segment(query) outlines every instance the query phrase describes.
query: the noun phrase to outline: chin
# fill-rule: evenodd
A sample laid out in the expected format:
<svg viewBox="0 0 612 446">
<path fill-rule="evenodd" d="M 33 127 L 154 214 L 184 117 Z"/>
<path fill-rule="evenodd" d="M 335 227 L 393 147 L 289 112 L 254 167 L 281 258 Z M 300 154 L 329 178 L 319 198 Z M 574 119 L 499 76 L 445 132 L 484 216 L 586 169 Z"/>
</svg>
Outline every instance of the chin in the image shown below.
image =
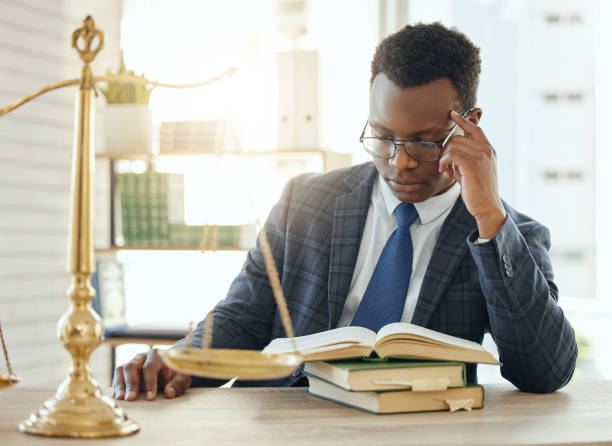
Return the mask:
<svg viewBox="0 0 612 446">
<path fill-rule="evenodd" d="M 394 194 L 400 201 L 404 202 L 415 203 L 425 201 L 433 195 L 431 193 L 417 192 L 409 192 L 392 190 Z"/>
</svg>

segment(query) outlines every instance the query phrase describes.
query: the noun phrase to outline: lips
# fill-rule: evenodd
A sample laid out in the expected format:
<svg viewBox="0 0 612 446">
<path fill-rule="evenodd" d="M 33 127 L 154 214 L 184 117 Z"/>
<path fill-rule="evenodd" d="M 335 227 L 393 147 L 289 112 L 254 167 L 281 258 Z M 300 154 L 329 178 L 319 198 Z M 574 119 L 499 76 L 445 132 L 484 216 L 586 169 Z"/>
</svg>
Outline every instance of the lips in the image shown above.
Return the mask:
<svg viewBox="0 0 612 446">
<path fill-rule="evenodd" d="M 412 192 L 417 190 L 423 187 L 424 183 L 420 182 L 411 182 L 395 180 L 389 179 L 388 182 L 391 187 L 397 192 Z"/>
<path fill-rule="evenodd" d="M 422 182 L 418 182 L 402 181 L 397 180 L 389 179 L 389 181 L 395 184 L 404 186 L 413 185 L 422 184 Z"/>
</svg>

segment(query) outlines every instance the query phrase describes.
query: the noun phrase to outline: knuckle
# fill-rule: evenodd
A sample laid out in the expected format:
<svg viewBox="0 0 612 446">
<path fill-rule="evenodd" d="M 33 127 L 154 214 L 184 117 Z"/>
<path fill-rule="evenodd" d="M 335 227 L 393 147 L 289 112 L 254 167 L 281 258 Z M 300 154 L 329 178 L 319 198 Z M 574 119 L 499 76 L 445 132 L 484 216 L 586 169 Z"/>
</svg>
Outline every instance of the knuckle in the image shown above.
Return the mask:
<svg viewBox="0 0 612 446">
<path fill-rule="evenodd" d="M 158 370 L 160 367 L 161 362 L 161 358 L 157 355 L 152 355 L 148 356 L 143 365 L 143 370 L 146 371 Z"/>
<path fill-rule="evenodd" d="M 180 386 L 184 389 L 186 389 L 191 383 L 191 376 L 187 374 L 178 373 L 175 377 L 174 381 L 180 384 Z"/>
<path fill-rule="evenodd" d="M 124 367 L 124 371 L 128 372 L 129 373 L 134 373 L 138 371 L 138 366 L 137 364 L 133 362 L 128 362 Z"/>
</svg>

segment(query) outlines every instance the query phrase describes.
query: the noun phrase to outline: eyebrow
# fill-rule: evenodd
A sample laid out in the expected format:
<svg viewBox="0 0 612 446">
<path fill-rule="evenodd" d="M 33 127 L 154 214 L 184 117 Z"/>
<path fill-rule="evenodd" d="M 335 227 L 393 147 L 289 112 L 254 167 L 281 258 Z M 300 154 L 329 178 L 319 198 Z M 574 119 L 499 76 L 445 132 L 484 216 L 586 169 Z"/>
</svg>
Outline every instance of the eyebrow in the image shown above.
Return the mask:
<svg viewBox="0 0 612 446">
<path fill-rule="evenodd" d="M 417 138 L 422 135 L 424 135 L 436 132 L 441 132 L 449 130 L 450 129 L 438 127 L 430 127 L 432 128 L 425 129 L 417 132 L 413 134 L 413 137 L 417 137 Z M 389 133 L 393 134 L 394 132 L 391 130 L 378 123 L 370 121 L 368 121 L 370 126 L 371 126 Z"/>
</svg>

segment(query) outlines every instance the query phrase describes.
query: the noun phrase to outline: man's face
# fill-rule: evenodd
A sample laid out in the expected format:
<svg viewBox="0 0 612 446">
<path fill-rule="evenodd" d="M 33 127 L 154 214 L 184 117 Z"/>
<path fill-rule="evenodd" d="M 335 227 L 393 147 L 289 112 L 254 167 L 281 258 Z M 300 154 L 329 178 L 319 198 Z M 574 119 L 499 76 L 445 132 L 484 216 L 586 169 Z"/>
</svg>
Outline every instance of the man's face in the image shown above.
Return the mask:
<svg viewBox="0 0 612 446">
<path fill-rule="evenodd" d="M 458 101 L 457 93 L 449 79 L 445 78 L 436 80 L 424 85 L 402 89 L 398 87 L 384 74 L 380 73 L 375 78 L 371 88 L 369 124 L 378 136 L 406 140 L 440 141 L 444 139 L 451 129 L 453 123 L 450 119 L 450 111 L 456 108 Z M 398 199 L 404 202 L 420 202 L 445 191 L 455 182 L 438 171 L 438 160 L 431 162 L 416 161 L 407 154 L 402 145 L 395 156 L 390 159 L 372 158 L 378 171 Z"/>
</svg>

